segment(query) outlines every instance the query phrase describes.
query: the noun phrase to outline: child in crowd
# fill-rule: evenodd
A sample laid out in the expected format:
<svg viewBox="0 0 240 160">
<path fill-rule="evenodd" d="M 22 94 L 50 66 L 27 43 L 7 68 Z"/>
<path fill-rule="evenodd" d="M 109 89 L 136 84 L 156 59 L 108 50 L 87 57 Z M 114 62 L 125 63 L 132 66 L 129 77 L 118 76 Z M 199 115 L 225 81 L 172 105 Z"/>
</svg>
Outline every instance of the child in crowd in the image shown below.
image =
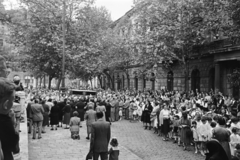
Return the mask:
<svg viewBox="0 0 240 160">
<path fill-rule="evenodd" d="M 213 121 L 212 121 L 210 125 L 211 127 L 210 131 L 210 135 L 209 140 L 212 138 L 213 134 L 213 129 L 216 128 L 217 123 Z"/>
<path fill-rule="evenodd" d="M 118 142 L 117 138 L 112 138 L 111 142 L 110 143 L 111 146 L 109 152 L 109 160 L 118 160 L 119 154 L 120 150 L 119 152 L 118 146 Z"/>
<path fill-rule="evenodd" d="M 237 128 L 233 127 L 235 128 L 232 128 L 232 133 L 230 137 L 230 144 L 231 154 L 234 155 L 234 150 L 237 144 L 240 143 L 240 137 L 237 133 Z"/>
<path fill-rule="evenodd" d="M 122 109 L 123 108 L 120 108 L 119 111 L 119 120 L 122 120 L 122 114 L 123 116 Z"/>
<path fill-rule="evenodd" d="M 200 151 L 203 156 L 205 156 L 206 150 L 206 143 L 210 138 L 210 130 L 211 130 L 210 126 L 207 122 L 207 117 L 203 116 L 201 119 L 202 123 L 202 125 L 198 127 L 197 131 L 199 134 L 199 140 L 201 143 L 201 151 Z"/>
<path fill-rule="evenodd" d="M 178 133 L 179 131 L 179 119 L 180 119 L 178 115 L 174 115 L 173 120 L 173 125 L 172 123 L 173 129 L 172 133 L 173 131 L 174 143 L 175 143 L 179 142 L 180 144 L 180 138 Z"/>
<path fill-rule="evenodd" d="M 192 128 L 191 129 L 193 134 L 193 138 L 195 149 L 195 153 L 197 154 L 198 153 L 199 143 L 199 136 L 198 138 L 199 135 L 197 131 L 197 123 L 198 122 L 194 121 L 192 123 Z"/>
</svg>

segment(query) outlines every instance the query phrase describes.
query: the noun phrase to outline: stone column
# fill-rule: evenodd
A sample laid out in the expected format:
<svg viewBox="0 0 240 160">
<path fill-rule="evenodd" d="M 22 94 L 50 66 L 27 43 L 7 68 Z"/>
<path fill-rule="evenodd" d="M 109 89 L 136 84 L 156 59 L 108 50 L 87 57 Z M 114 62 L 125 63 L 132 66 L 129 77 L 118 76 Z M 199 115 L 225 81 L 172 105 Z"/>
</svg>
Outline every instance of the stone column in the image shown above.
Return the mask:
<svg viewBox="0 0 240 160">
<path fill-rule="evenodd" d="M 220 90 L 220 65 L 217 61 L 215 64 L 215 93 L 218 93 Z"/>
</svg>

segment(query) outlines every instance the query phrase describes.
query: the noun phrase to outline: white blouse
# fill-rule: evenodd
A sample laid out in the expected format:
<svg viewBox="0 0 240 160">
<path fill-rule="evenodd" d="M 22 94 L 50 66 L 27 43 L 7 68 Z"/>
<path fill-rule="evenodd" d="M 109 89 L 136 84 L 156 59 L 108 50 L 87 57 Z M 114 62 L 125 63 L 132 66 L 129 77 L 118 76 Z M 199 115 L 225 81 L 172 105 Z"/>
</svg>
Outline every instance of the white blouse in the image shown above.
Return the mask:
<svg viewBox="0 0 240 160">
<path fill-rule="evenodd" d="M 163 118 L 169 118 L 169 114 L 170 114 L 168 110 L 164 110 L 164 108 L 162 112 Z"/>
</svg>

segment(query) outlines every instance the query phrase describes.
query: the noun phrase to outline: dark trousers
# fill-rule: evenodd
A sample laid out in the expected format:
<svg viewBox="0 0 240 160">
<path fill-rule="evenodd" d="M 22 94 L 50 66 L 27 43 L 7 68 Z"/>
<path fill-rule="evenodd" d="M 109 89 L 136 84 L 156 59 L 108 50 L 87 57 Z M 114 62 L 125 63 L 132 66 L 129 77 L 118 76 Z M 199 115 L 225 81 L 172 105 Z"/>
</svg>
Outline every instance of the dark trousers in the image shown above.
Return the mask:
<svg viewBox="0 0 240 160">
<path fill-rule="evenodd" d="M 108 152 L 93 152 L 93 160 L 98 160 L 99 156 L 101 157 L 101 160 L 108 160 Z"/>
</svg>

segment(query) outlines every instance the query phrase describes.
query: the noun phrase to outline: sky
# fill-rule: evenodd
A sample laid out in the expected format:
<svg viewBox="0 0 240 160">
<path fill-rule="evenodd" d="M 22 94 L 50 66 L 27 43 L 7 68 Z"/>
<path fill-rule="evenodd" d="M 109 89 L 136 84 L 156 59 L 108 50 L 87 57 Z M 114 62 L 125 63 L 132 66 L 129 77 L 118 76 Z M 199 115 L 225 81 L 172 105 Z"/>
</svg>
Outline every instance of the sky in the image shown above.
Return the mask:
<svg viewBox="0 0 240 160">
<path fill-rule="evenodd" d="M 133 4 L 133 0 L 95 0 L 96 6 L 102 7 L 100 6 L 102 6 L 106 7 L 109 12 L 111 13 L 112 19 L 112 20 L 116 20 L 122 16 L 128 11 L 132 8 Z M 6 9 L 11 9 L 11 7 L 14 8 L 18 6 L 18 0 L 4 0 L 4 4 Z"/>
</svg>

